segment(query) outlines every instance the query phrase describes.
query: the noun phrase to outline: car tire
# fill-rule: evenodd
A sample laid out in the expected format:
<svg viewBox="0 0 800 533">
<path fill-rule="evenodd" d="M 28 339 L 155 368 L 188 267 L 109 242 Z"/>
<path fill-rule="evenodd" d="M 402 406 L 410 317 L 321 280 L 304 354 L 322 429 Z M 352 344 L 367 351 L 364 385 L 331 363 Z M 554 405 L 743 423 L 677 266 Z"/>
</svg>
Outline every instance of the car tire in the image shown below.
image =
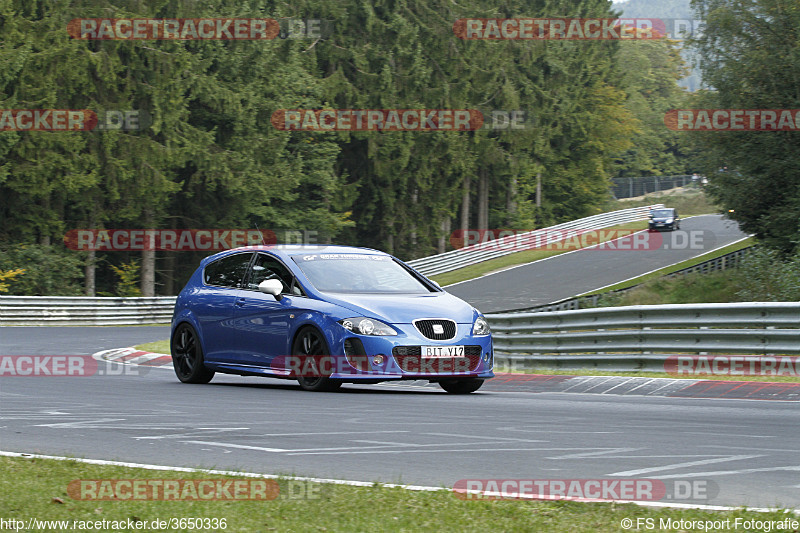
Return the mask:
<svg viewBox="0 0 800 533">
<path fill-rule="evenodd" d="M 484 381 L 483 379 L 473 378 L 463 379 L 443 380 L 438 383 L 442 389 L 451 394 L 468 394 L 477 391 L 482 385 Z"/>
<path fill-rule="evenodd" d="M 176 329 L 171 339 L 170 346 L 174 370 L 179 380 L 184 383 L 203 384 L 210 382 L 216 373 L 206 368 L 204 364 L 204 358 L 197 334 L 193 327 L 187 323 L 182 323 Z"/>
<path fill-rule="evenodd" d="M 324 356 L 331 357 L 331 355 L 324 337 L 316 328 L 310 327 L 305 327 L 299 331 L 292 345 L 292 356 Z M 342 381 L 319 375 L 321 376 L 298 376 L 298 382 L 303 390 L 315 392 L 333 392 L 341 387 Z"/>
</svg>

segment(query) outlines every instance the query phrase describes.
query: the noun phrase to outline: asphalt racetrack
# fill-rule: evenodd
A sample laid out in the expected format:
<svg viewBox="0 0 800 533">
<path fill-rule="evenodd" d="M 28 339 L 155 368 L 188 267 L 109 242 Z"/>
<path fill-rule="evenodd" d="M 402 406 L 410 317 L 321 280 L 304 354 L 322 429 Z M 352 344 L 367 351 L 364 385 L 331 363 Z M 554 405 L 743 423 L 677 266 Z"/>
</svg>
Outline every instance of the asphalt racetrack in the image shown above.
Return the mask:
<svg viewBox="0 0 800 533">
<path fill-rule="evenodd" d="M 577 250 L 446 287 L 447 291 L 467 301 L 484 313 L 526 308 L 553 302 L 606 286 L 693 258 L 746 237 L 735 222 L 718 215 L 702 215 L 681 220 L 681 230 L 652 234 L 651 246 L 638 246 L 632 237 L 624 237 L 627 248 L 617 249 L 602 247 Z"/>
<path fill-rule="evenodd" d="M 102 361 L 96 375 L 89 377 L 0 377 L 0 450 L 177 466 L 207 467 L 304 476 L 450 487 L 462 479 L 660 479 L 666 488 L 664 503 L 800 507 L 800 462 L 797 458 L 800 416 L 796 401 L 685 398 L 560 392 L 505 392 L 489 385 L 469 396 L 451 396 L 434 387 L 399 384 L 364 386 L 345 385 L 339 393 L 308 393 L 291 381 L 218 375 L 209 385 L 184 385 L 168 369 L 135 367 L 108 375 Z M 168 337 L 167 327 L 50 328 L 0 328 L 0 355 L 81 354 Z"/>
</svg>

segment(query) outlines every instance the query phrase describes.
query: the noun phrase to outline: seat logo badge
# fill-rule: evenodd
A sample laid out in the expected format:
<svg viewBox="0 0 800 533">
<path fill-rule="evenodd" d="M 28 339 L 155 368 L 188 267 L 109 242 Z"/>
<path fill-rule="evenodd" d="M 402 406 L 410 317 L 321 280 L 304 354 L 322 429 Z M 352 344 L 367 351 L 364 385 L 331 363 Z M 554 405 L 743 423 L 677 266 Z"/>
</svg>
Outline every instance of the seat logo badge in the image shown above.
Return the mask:
<svg viewBox="0 0 800 533">
<path fill-rule="evenodd" d="M 433 332 L 436 334 L 442 334 L 444 333 L 444 329 L 442 325 L 438 324 L 434 324 L 433 327 Z"/>
</svg>

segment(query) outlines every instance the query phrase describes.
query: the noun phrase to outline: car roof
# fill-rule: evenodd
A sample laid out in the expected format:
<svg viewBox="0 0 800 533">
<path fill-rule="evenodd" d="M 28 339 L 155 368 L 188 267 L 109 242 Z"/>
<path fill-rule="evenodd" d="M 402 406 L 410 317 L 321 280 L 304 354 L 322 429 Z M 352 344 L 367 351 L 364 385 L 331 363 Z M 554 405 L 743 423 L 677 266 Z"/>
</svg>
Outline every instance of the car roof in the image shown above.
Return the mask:
<svg viewBox="0 0 800 533">
<path fill-rule="evenodd" d="M 284 255 L 289 256 L 313 253 L 318 253 L 322 254 L 331 253 L 373 254 L 388 255 L 383 252 L 373 249 L 340 245 L 277 245 L 260 245 L 237 248 L 236 250 L 263 250 L 272 251 Z"/>
<path fill-rule="evenodd" d="M 201 263 L 204 264 L 227 255 L 239 252 L 250 251 L 267 251 L 272 253 L 279 257 L 286 258 L 297 255 L 316 254 L 341 254 L 345 253 L 352 254 L 389 255 L 382 251 L 366 248 L 338 245 L 257 245 L 240 247 L 222 251 L 205 258 Z"/>
</svg>

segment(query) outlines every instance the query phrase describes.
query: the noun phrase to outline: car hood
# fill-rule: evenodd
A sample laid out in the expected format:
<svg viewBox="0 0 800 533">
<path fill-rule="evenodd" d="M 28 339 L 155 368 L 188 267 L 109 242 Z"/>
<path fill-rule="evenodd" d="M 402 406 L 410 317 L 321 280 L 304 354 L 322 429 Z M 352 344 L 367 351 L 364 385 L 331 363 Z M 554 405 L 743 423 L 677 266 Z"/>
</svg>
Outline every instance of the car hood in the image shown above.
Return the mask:
<svg viewBox="0 0 800 533">
<path fill-rule="evenodd" d="M 324 293 L 327 301 L 349 309 L 354 312 L 354 316 L 365 316 L 400 324 L 409 324 L 414 320 L 422 318 L 448 318 L 463 324 L 472 324 L 474 316 L 473 307 L 462 300 L 446 292 L 436 293 L 392 295 L 388 294 L 348 294 Z"/>
</svg>

